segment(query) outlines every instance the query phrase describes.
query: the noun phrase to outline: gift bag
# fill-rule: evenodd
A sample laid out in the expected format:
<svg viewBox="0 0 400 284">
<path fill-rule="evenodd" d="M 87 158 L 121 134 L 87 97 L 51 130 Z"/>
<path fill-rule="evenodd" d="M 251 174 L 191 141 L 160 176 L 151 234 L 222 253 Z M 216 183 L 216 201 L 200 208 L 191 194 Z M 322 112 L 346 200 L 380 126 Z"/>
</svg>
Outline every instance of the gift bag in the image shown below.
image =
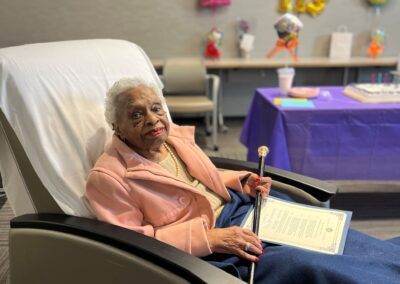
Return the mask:
<svg viewBox="0 0 400 284">
<path fill-rule="evenodd" d="M 330 52 L 329 57 L 332 59 L 348 59 L 351 57 L 352 43 L 353 35 L 350 31 L 349 33 L 346 26 L 343 25 L 339 27 L 337 32 L 333 32 L 331 36 Z"/>
<path fill-rule="evenodd" d="M 255 36 L 251 34 L 247 33 L 244 33 L 240 41 L 240 49 L 247 51 L 245 52 L 249 52 L 254 49 L 254 44 Z"/>
</svg>

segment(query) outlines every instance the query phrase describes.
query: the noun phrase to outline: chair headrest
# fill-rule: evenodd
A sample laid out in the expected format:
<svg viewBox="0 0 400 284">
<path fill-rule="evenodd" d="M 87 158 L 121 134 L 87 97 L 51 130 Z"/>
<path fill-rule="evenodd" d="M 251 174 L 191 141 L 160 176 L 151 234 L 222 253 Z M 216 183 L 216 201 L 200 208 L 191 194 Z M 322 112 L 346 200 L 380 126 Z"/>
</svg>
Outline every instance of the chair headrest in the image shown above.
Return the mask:
<svg viewBox="0 0 400 284">
<path fill-rule="evenodd" d="M 206 89 L 206 68 L 204 62 L 202 58 L 169 58 L 165 60 L 165 64 L 163 70 L 163 74 L 165 86 L 165 93 L 205 93 Z"/>
<path fill-rule="evenodd" d="M 0 49 L 0 106 L 13 129 L 41 181 L 65 213 L 80 216 L 91 216 L 90 211 L 82 203 L 87 175 L 113 134 L 104 117 L 104 100 L 106 92 L 114 82 L 124 77 L 140 77 L 162 88 L 162 84 L 149 59 L 140 47 L 128 41 L 107 39 L 95 39 L 33 44 Z M 12 198 L 12 189 L 6 190 L 10 203 L 18 198 Z"/>
</svg>

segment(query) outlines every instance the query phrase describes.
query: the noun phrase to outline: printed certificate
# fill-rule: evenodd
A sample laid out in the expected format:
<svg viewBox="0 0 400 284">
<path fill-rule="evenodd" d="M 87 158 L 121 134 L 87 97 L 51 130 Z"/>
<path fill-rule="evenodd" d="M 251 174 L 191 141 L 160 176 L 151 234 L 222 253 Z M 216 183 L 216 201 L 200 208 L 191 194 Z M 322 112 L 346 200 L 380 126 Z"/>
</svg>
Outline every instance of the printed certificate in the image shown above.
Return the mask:
<svg viewBox="0 0 400 284">
<path fill-rule="evenodd" d="M 352 212 L 325 208 L 315 207 L 282 200 L 274 197 L 269 196 L 263 199 L 260 219 L 259 236 L 264 241 L 277 244 L 287 245 L 328 254 L 342 254 L 350 223 Z M 250 209 L 241 226 L 252 230 L 253 214 L 253 209 Z"/>
</svg>

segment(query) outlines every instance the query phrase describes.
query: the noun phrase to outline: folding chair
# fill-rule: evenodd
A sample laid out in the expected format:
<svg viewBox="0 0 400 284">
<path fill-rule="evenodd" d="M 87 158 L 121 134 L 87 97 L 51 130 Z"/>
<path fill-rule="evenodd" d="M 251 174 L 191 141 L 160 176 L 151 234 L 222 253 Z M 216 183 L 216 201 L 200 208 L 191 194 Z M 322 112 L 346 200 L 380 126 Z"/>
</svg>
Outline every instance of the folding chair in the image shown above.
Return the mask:
<svg viewBox="0 0 400 284">
<path fill-rule="evenodd" d="M 162 78 L 165 86 L 164 91 L 169 111 L 173 114 L 192 114 L 205 113 L 206 128 L 206 132 L 212 134 L 213 150 L 218 150 L 218 118 L 220 83 L 220 79 L 218 75 L 206 73 L 206 68 L 201 58 L 169 58 L 165 60 Z M 210 113 L 212 118 L 212 125 L 210 128 Z"/>
</svg>

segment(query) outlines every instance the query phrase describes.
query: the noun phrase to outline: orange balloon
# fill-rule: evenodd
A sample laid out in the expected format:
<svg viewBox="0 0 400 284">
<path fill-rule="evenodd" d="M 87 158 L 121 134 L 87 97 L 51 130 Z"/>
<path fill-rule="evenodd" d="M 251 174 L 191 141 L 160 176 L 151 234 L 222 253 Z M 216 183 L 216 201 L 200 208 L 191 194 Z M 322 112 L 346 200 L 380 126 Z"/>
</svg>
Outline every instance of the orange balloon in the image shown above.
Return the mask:
<svg viewBox="0 0 400 284">
<path fill-rule="evenodd" d="M 379 40 L 375 39 L 370 43 L 368 50 L 368 55 L 372 57 L 376 57 L 382 54 L 384 47 L 383 49 L 383 45 L 379 44 Z"/>
</svg>

